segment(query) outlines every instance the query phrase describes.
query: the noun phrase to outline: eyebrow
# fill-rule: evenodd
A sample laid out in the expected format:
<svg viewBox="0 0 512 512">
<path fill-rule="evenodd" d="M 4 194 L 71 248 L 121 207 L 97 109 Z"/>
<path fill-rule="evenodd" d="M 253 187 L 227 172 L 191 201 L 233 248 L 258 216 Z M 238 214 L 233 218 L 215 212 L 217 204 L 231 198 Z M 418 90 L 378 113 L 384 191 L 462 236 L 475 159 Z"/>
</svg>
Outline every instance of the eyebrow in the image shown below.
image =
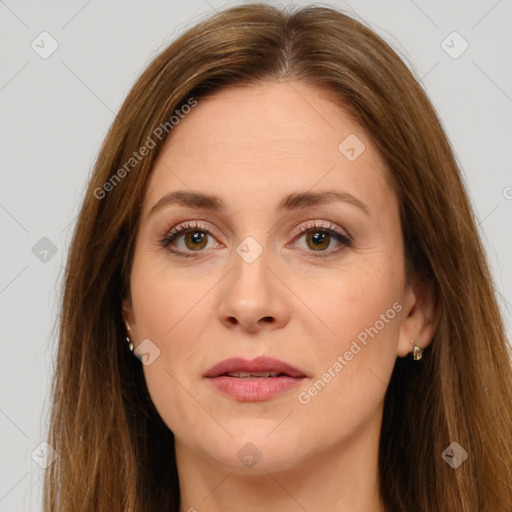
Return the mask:
<svg viewBox="0 0 512 512">
<path fill-rule="evenodd" d="M 346 192 L 334 190 L 324 190 L 326 191 L 312 192 L 292 193 L 283 198 L 277 207 L 277 211 L 291 211 L 317 205 L 336 201 L 348 203 L 361 209 L 366 215 L 370 215 L 370 211 L 367 205 L 359 199 L 352 195 Z M 147 215 L 151 215 L 164 206 L 174 205 L 178 205 L 193 209 L 204 209 L 217 212 L 221 212 L 225 210 L 225 205 L 220 197 L 213 195 L 189 191 L 174 191 L 165 195 L 156 202 Z"/>
</svg>

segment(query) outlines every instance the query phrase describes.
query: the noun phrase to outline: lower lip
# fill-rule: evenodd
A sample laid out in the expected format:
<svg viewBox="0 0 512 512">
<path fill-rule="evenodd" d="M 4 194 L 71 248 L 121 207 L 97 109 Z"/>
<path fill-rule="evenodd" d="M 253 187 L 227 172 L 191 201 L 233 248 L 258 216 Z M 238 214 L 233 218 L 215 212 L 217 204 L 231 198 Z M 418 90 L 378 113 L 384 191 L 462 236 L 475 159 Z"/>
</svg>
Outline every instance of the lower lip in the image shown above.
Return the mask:
<svg viewBox="0 0 512 512">
<path fill-rule="evenodd" d="M 225 376 L 214 377 L 209 379 L 213 386 L 221 392 L 231 396 L 238 400 L 251 402 L 254 401 L 264 401 L 280 393 L 294 389 L 302 383 L 305 378 L 281 377 L 259 378 L 241 378 Z"/>
</svg>

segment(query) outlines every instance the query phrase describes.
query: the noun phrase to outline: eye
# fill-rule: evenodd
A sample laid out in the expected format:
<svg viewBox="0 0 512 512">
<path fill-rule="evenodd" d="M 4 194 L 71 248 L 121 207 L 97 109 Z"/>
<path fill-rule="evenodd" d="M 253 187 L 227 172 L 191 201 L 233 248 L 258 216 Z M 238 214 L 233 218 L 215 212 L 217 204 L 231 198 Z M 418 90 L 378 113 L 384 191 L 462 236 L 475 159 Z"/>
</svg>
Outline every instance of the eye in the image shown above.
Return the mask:
<svg viewBox="0 0 512 512">
<path fill-rule="evenodd" d="M 314 257 L 326 257 L 337 253 L 345 247 L 352 246 L 352 238 L 347 234 L 342 233 L 336 226 L 330 223 L 326 226 L 313 223 L 305 226 L 301 226 L 299 230 L 294 233 L 295 239 L 299 239 L 305 236 L 306 248 L 306 252 L 316 252 L 319 254 L 310 254 Z M 193 252 L 201 252 L 207 245 L 207 237 L 212 235 L 210 231 L 199 223 L 185 223 L 171 229 L 160 241 L 161 247 L 168 247 L 171 252 L 176 255 L 188 258 L 198 256 Z M 172 243 L 178 241 L 183 237 L 183 243 L 185 247 L 177 250 L 170 247 Z M 342 247 L 337 249 L 326 250 L 330 245 L 333 239 Z"/>
<path fill-rule="evenodd" d="M 299 239 L 305 236 L 306 252 L 317 252 L 317 254 L 310 254 L 314 257 L 327 257 L 331 255 L 336 254 L 345 247 L 349 247 L 352 246 L 352 238 L 347 234 L 342 233 L 336 226 L 330 223 L 326 226 L 320 225 L 314 222 L 315 223 L 303 226 L 298 230 Z M 329 247 L 333 239 L 342 246 L 328 251 L 324 250 Z"/>
<path fill-rule="evenodd" d="M 197 223 L 185 223 L 171 229 L 160 242 L 161 246 L 166 247 L 170 246 L 174 241 L 182 237 L 184 237 L 183 241 L 185 245 L 185 250 L 176 250 L 169 248 L 171 252 L 177 255 L 189 258 L 190 257 L 195 257 L 195 254 L 187 254 L 187 252 L 201 251 L 207 244 L 207 237 L 212 234 L 208 229 L 196 222 Z"/>
</svg>

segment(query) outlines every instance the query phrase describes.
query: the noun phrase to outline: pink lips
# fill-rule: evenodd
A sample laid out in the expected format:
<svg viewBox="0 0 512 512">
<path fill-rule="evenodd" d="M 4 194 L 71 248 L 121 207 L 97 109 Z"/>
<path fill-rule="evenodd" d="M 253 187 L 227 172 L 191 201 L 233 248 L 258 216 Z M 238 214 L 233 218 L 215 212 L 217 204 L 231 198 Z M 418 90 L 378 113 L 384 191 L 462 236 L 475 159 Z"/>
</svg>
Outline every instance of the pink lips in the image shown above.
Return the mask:
<svg viewBox="0 0 512 512">
<path fill-rule="evenodd" d="M 270 398 L 276 394 L 296 388 L 307 377 L 305 373 L 289 364 L 273 358 L 261 356 L 250 361 L 240 358 L 232 358 L 222 361 L 214 366 L 204 375 L 218 391 L 230 395 L 239 401 L 262 401 Z M 277 373 L 277 376 L 263 377 L 251 376 L 239 377 L 225 374 L 238 372 L 253 373 L 270 372 Z"/>
</svg>

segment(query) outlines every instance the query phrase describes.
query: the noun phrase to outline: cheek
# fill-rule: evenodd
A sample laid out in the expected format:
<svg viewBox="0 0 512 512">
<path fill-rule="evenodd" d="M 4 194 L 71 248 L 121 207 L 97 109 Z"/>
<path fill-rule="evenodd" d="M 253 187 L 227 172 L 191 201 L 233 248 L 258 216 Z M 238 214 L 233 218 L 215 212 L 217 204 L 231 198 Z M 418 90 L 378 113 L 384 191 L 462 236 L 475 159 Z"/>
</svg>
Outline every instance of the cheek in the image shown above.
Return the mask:
<svg viewBox="0 0 512 512">
<path fill-rule="evenodd" d="M 201 298 L 207 288 L 192 285 L 193 280 L 181 278 L 162 264 L 162 258 L 149 253 L 134 261 L 131 276 L 131 292 L 138 335 L 140 339 L 149 338 L 160 344 L 174 337 L 175 332 L 183 328 L 183 323 L 190 327 L 188 320 L 189 315 L 200 306 Z M 194 337 L 191 332 L 190 337 Z"/>
<path fill-rule="evenodd" d="M 198 344 L 202 338 L 202 325 L 212 320 L 205 315 L 205 304 L 204 295 L 209 287 L 190 287 L 190 280 L 180 279 L 159 269 L 153 272 L 150 265 L 137 267 L 134 263 L 132 274 L 131 288 L 139 341 L 148 338 L 159 348 L 159 356 L 151 364 L 143 366 L 145 381 L 153 403 L 166 424 L 174 432 L 179 432 L 185 436 L 189 429 L 200 429 L 205 419 L 204 411 L 186 390 L 191 390 L 190 380 L 201 359 L 201 348 Z"/>
<path fill-rule="evenodd" d="M 377 329 L 385 334 L 392 334 L 400 306 L 393 308 L 393 304 L 400 299 L 401 282 L 400 277 L 393 268 L 385 268 L 383 260 L 379 266 L 368 258 L 364 264 L 358 264 L 340 272 L 333 277 L 316 280 L 316 289 L 309 284 L 301 289 L 296 287 L 296 292 L 316 315 L 317 331 L 310 333 L 313 339 L 318 339 L 318 335 L 321 331 L 325 343 L 320 345 L 336 346 L 341 349 L 360 334 L 363 342 L 365 330 L 377 322 Z M 385 319 L 380 320 L 383 314 Z"/>
<path fill-rule="evenodd" d="M 148 338 L 159 348 L 159 356 L 153 364 L 144 367 L 147 382 L 151 395 L 161 396 L 159 389 L 165 389 L 166 396 L 159 397 L 164 401 L 174 400 L 183 391 L 178 384 L 186 384 L 192 377 L 196 377 L 204 365 L 202 361 L 205 352 L 204 341 L 207 337 L 205 333 L 214 323 L 213 312 L 212 295 L 207 293 L 215 283 L 206 279 L 198 281 L 188 277 L 178 276 L 173 272 L 141 259 L 140 262 L 134 262 L 131 279 L 132 300 L 135 314 L 138 341 Z"/>
<path fill-rule="evenodd" d="M 378 276 L 387 275 L 379 271 L 378 275 L 357 273 L 339 280 L 328 289 L 323 297 L 319 297 L 312 309 L 319 311 L 323 326 L 328 327 L 328 335 L 322 338 L 313 337 L 316 355 L 316 366 L 319 370 L 310 386 L 298 401 L 334 429 L 343 424 L 349 428 L 350 421 L 347 417 L 348 410 L 354 421 L 362 421 L 371 416 L 382 402 L 396 359 L 396 343 L 402 306 L 399 301 L 400 280 L 390 272 L 387 279 Z"/>
</svg>

